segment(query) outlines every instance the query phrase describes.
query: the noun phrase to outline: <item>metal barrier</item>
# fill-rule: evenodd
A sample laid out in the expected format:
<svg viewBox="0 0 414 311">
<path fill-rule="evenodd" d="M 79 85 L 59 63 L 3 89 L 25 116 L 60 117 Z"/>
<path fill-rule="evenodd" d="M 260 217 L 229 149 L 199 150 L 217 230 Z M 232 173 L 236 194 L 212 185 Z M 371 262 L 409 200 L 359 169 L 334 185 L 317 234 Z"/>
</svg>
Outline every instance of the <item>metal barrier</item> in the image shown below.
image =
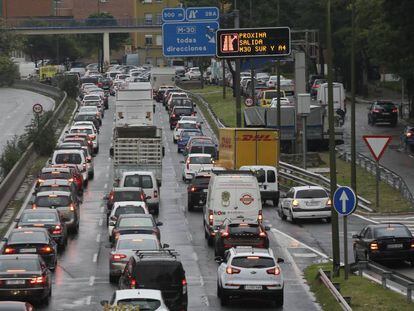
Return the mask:
<svg viewBox="0 0 414 311">
<path fill-rule="evenodd" d="M 396 272 L 388 269 L 376 263 L 369 261 L 359 261 L 357 265 L 358 271 L 360 276 L 363 276 L 364 271 L 371 271 L 377 274 L 381 277 L 381 283 L 384 288 L 388 288 L 387 282 L 388 280 L 393 282 L 403 287 L 406 291 L 407 302 L 412 302 L 412 297 L 414 286 L 414 279 Z"/>
<path fill-rule="evenodd" d="M 341 295 L 339 291 L 331 281 L 327 274 L 320 268 L 319 267 L 318 274 L 319 278 L 322 283 L 326 286 L 333 296 L 335 300 L 339 302 L 340 307 L 345 311 L 352 311 L 352 309 L 349 305 L 345 298 Z"/>
<path fill-rule="evenodd" d="M 395 189 L 399 190 L 401 194 L 406 200 L 410 202 L 414 208 L 414 197 L 411 191 L 407 185 L 403 178 L 396 173 L 389 169 L 379 164 L 379 169 L 380 179 L 388 184 Z M 359 166 L 363 168 L 368 172 L 376 176 L 376 162 L 361 153 L 357 153 L 356 162 Z M 351 162 L 351 153 L 336 147 L 336 150 L 340 157 L 347 162 Z"/>
</svg>

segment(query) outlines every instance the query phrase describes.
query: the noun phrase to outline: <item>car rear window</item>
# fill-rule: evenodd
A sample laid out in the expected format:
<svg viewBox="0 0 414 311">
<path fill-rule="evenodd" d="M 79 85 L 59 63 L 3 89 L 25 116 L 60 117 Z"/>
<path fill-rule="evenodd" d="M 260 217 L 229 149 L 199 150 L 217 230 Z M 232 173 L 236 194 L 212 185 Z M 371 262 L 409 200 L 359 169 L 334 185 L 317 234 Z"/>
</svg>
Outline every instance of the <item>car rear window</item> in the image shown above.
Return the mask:
<svg viewBox="0 0 414 311">
<path fill-rule="evenodd" d="M 71 128 L 70 133 L 84 133 L 89 135 L 94 133 L 93 132 L 92 129 L 88 128 L 83 128 L 81 129 L 72 129 Z"/>
<path fill-rule="evenodd" d="M 242 225 L 236 224 L 230 224 L 229 227 L 229 233 L 232 235 L 252 234 L 259 234 L 260 232 L 259 226 L 256 224 L 240 224 Z"/>
<path fill-rule="evenodd" d="M 211 164 L 212 162 L 211 163 L 211 158 L 209 157 L 190 157 L 190 164 Z"/>
<path fill-rule="evenodd" d="M 115 202 L 128 201 L 143 201 L 142 194 L 140 191 L 116 191 L 114 194 L 114 200 Z"/>
<path fill-rule="evenodd" d="M 201 135 L 200 131 L 184 131 L 181 133 L 181 137 L 188 137 L 195 136 L 199 136 Z"/>
<path fill-rule="evenodd" d="M 191 146 L 189 153 L 191 154 L 192 153 L 202 153 L 203 149 L 203 147 L 201 146 Z"/>
<path fill-rule="evenodd" d="M 41 231 L 37 231 L 25 230 L 26 231 L 12 232 L 8 239 L 8 243 L 47 243 L 48 239 L 47 238 L 47 233 Z"/>
<path fill-rule="evenodd" d="M 268 170 L 267 173 L 267 182 L 270 183 L 274 183 L 276 180 L 275 172 L 272 170 Z"/>
<path fill-rule="evenodd" d="M 270 92 L 268 91 L 266 92 L 264 92 L 264 98 L 267 99 L 271 99 L 277 97 L 277 94 L 279 93 L 271 91 Z"/>
<path fill-rule="evenodd" d="M 21 218 L 21 222 L 28 223 L 54 223 L 58 221 L 57 215 L 54 213 L 48 213 L 42 212 L 40 213 L 23 213 L 22 217 Z"/>
<path fill-rule="evenodd" d="M 194 179 L 193 180 L 193 184 L 198 185 L 203 185 L 207 184 L 208 185 L 210 180 L 210 176 L 199 176 Z"/>
<path fill-rule="evenodd" d="M 174 287 L 178 284 L 182 284 L 182 280 L 184 276 L 182 267 L 180 263 L 176 262 L 162 262 L 154 260 L 153 261 L 140 264 L 135 266 L 135 275 L 137 282 L 143 284 L 148 285 L 148 289 L 152 287 L 156 289 L 161 288 L 167 287 L 169 288 Z"/>
<path fill-rule="evenodd" d="M 391 226 L 387 227 L 382 227 L 374 228 L 374 234 L 375 238 L 390 236 L 398 238 L 401 237 L 410 237 L 411 239 L 412 235 L 411 232 L 406 228 L 402 226 Z"/>
<path fill-rule="evenodd" d="M 19 272 L 22 271 L 22 272 L 27 271 L 39 271 L 40 269 L 40 264 L 38 259 L 34 258 L 23 258 L 19 258 L 1 259 L 0 262 L 0 272 L 13 272 L 18 270 Z"/>
<path fill-rule="evenodd" d="M 66 186 L 62 185 L 54 186 L 49 185 L 47 186 L 43 186 L 39 187 L 39 192 L 50 191 L 61 191 L 70 192 L 71 190 L 70 186 Z"/>
<path fill-rule="evenodd" d="M 153 186 L 152 177 L 148 175 L 129 175 L 125 177 L 124 186 L 125 187 L 140 187 L 146 189 L 153 188 Z"/>
<path fill-rule="evenodd" d="M 136 310 L 154 311 L 158 309 L 161 305 L 160 301 L 155 299 L 145 298 L 132 298 L 128 299 L 122 299 L 117 301 L 117 306 L 121 307 L 122 310 L 122 306 L 132 306 L 136 307 Z"/>
<path fill-rule="evenodd" d="M 152 250 L 156 250 L 159 248 L 157 243 L 155 239 L 150 239 L 146 238 L 146 239 L 141 238 L 137 238 L 135 239 L 127 239 L 119 240 L 117 244 L 117 249 L 127 249 Z"/>
<path fill-rule="evenodd" d="M 40 207 L 44 207 L 61 206 L 69 206 L 71 202 L 68 196 L 38 196 L 37 198 L 36 196 L 35 204 Z"/>
<path fill-rule="evenodd" d="M 82 159 L 79 153 L 62 153 L 61 154 L 57 154 L 55 158 L 55 163 L 58 164 L 64 164 L 68 163 L 75 164 L 80 164 L 82 163 Z"/>
<path fill-rule="evenodd" d="M 178 115 L 185 114 L 190 115 L 192 112 L 192 108 L 175 108 L 174 111 L 175 114 L 180 114 Z"/>
<path fill-rule="evenodd" d="M 253 255 L 251 256 L 244 256 L 234 257 L 231 263 L 232 266 L 244 268 L 267 268 L 275 266 L 275 262 L 274 262 L 273 258 L 266 257 L 262 257 Z"/>
<path fill-rule="evenodd" d="M 153 227 L 153 221 L 148 217 L 144 217 L 140 218 L 136 217 L 132 217 L 128 218 L 122 218 L 119 222 L 118 226 L 119 228 L 126 227 Z"/>
<path fill-rule="evenodd" d="M 143 214 L 144 212 L 144 208 L 141 206 L 121 206 L 117 208 L 115 212 L 115 216 L 118 217 L 121 215 L 126 214 Z"/>
<path fill-rule="evenodd" d="M 300 190 L 296 192 L 296 198 L 304 199 L 321 198 L 327 198 L 328 196 L 325 190 L 321 189 L 309 189 L 305 190 Z"/>
<path fill-rule="evenodd" d="M 71 178 L 70 173 L 66 172 L 60 172 L 56 171 L 58 172 L 49 172 L 41 173 L 40 177 L 38 178 L 46 180 L 47 179 L 69 179 Z"/>
<path fill-rule="evenodd" d="M 197 128 L 197 124 L 193 123 L 181 123 L 179 127 L 181 129 L 195 129 Z"/>
</svg>

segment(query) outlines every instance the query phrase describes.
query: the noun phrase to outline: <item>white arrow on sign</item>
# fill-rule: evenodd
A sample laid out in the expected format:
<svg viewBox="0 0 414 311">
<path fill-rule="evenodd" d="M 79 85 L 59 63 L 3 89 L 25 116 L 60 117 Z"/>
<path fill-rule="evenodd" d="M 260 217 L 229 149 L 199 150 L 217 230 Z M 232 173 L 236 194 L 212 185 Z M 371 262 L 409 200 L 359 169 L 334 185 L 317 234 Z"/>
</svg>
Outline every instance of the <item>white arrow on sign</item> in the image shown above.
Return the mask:
<svg viewBox="0 0 414 311">
<path fill-rule="evenodd" d="M 346 193 L 346 191 L 343 191 L 339 199 L 342 203 L 342 213 L 345 214 L 346 214 L 347 211 L 346 204 L 349 199 Z"/>
</svg>

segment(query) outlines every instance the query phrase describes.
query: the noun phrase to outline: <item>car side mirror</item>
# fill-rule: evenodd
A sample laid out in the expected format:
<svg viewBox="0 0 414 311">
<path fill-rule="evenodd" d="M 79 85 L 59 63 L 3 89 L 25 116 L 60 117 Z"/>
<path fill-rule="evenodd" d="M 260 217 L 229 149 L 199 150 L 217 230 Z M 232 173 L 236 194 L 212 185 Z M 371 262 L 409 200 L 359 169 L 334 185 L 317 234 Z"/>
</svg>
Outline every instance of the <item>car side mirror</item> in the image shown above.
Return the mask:
<svg viewBox="0 0 414 311">
<path fill-rule="evenodd" d="M 145 199 L 148 200 L 152 198 L 151 196 L 146 196 Z"/>
<path fill-rule="evenodd" d="M 103 198 L 103 200 L 108 200 L 109 198 L 109 196 L 108 195 L 104 195 Z"/>
<path fill-rule="evenodd" d="M 101 300 L 100 303 L 101 306 L 105 306 L 109 304 L 108 300 Z"/>
<path fill-rule="evenodd" d="M 223 262 L 223 258 L 220 256 L 216 256 L 215 258 L 215 262 L 218 262 L 216 263 L 221 264 Z"/>
<path fill-rule="evenodd" d="M 113 216 L 110 217 L 110 221 L 111 220 L 115 222 L 117 219 L 117 217 L 113 215 Z"/>
<path fill-rule="evenodd" d="M 361 236 L 358 234 L 354 234 L 353 233 L 352 238 L 357 239 L 359 239 Z"/>
<path fill-rule="evenodd" d="M 157 183 L 158 187 L 161 187 L 161 183 L 162 184 L 161 180 L 157 180 Z"/>
<path fill-rule="evenodd" d="M 20 220 L 20 218 L 15 218 L 15 222 L 19 222 Z"/>
<path fill-rule="evenodd" d="M 50 158 L 48 161 L 49 164 L 52 164 L 52 160 Z"/>
<path fill-rule="evenodd" d="M 161 246 L 164 248 L 168 248 L 171 246 L 169 244 L 165 243 Z"/>
<path fill-rule="evenodd" d="M 109 153 L 110 157 L 113 157 L 114 153 L 114 150 L 112 146 L 109 150 Z"/>
<path fill-rule="evenodd" d="M 277 258 L 277 263 L 284 263 L 284 259 L 282 258 Z"/>
<path fill-rule="evenodd" d="M 163 224 L 163 222 L 159 221 L 155 224 L 158 226 L 162 226 Z"/>
<path fill-rule="evenodd" d="M 180 161 L 180 163 L 184 164 L 186 162 L 184 161 Z"/>
<path fill-rule="evenodd" d="M 265 231 L 270 231 L 271 227 L 270 229 L 270 226 L 266 226 L 264 227 Z"/>
<path fill-rule="evenodd" d="M 196 107 L 196 104 L 194 102 L 193 106 Z"/>
<path fill-rule="evenodd" d="M 114 221 L 110 221 L 109 224 L 109 226 L 115 226 L 115 222 Z"/>
<path fill-rule="evenodd" d="M 286 194 L 280 194 L 280 198 L 286 198 Z"/>
</svg>

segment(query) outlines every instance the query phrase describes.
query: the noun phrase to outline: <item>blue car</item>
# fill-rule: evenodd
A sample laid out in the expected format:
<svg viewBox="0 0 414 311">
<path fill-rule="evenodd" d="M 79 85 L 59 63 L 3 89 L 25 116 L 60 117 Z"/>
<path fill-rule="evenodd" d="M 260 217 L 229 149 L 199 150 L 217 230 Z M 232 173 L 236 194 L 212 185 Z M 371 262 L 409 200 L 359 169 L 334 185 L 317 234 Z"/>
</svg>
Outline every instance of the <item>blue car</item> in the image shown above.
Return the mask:
<svg viewBox="0 0 414 311">
<path fill-rule="evenodd" d="M 181 131 L 179 139 L 177 141 L 177 152 L 180 153 L 184 150 L 186 146 L 188 141 L 189 141 L 190 137 L 195 136 L 202 136 L 203 134 L 201 130 L 199 129 L 190 129 Z"/>
</svg>

